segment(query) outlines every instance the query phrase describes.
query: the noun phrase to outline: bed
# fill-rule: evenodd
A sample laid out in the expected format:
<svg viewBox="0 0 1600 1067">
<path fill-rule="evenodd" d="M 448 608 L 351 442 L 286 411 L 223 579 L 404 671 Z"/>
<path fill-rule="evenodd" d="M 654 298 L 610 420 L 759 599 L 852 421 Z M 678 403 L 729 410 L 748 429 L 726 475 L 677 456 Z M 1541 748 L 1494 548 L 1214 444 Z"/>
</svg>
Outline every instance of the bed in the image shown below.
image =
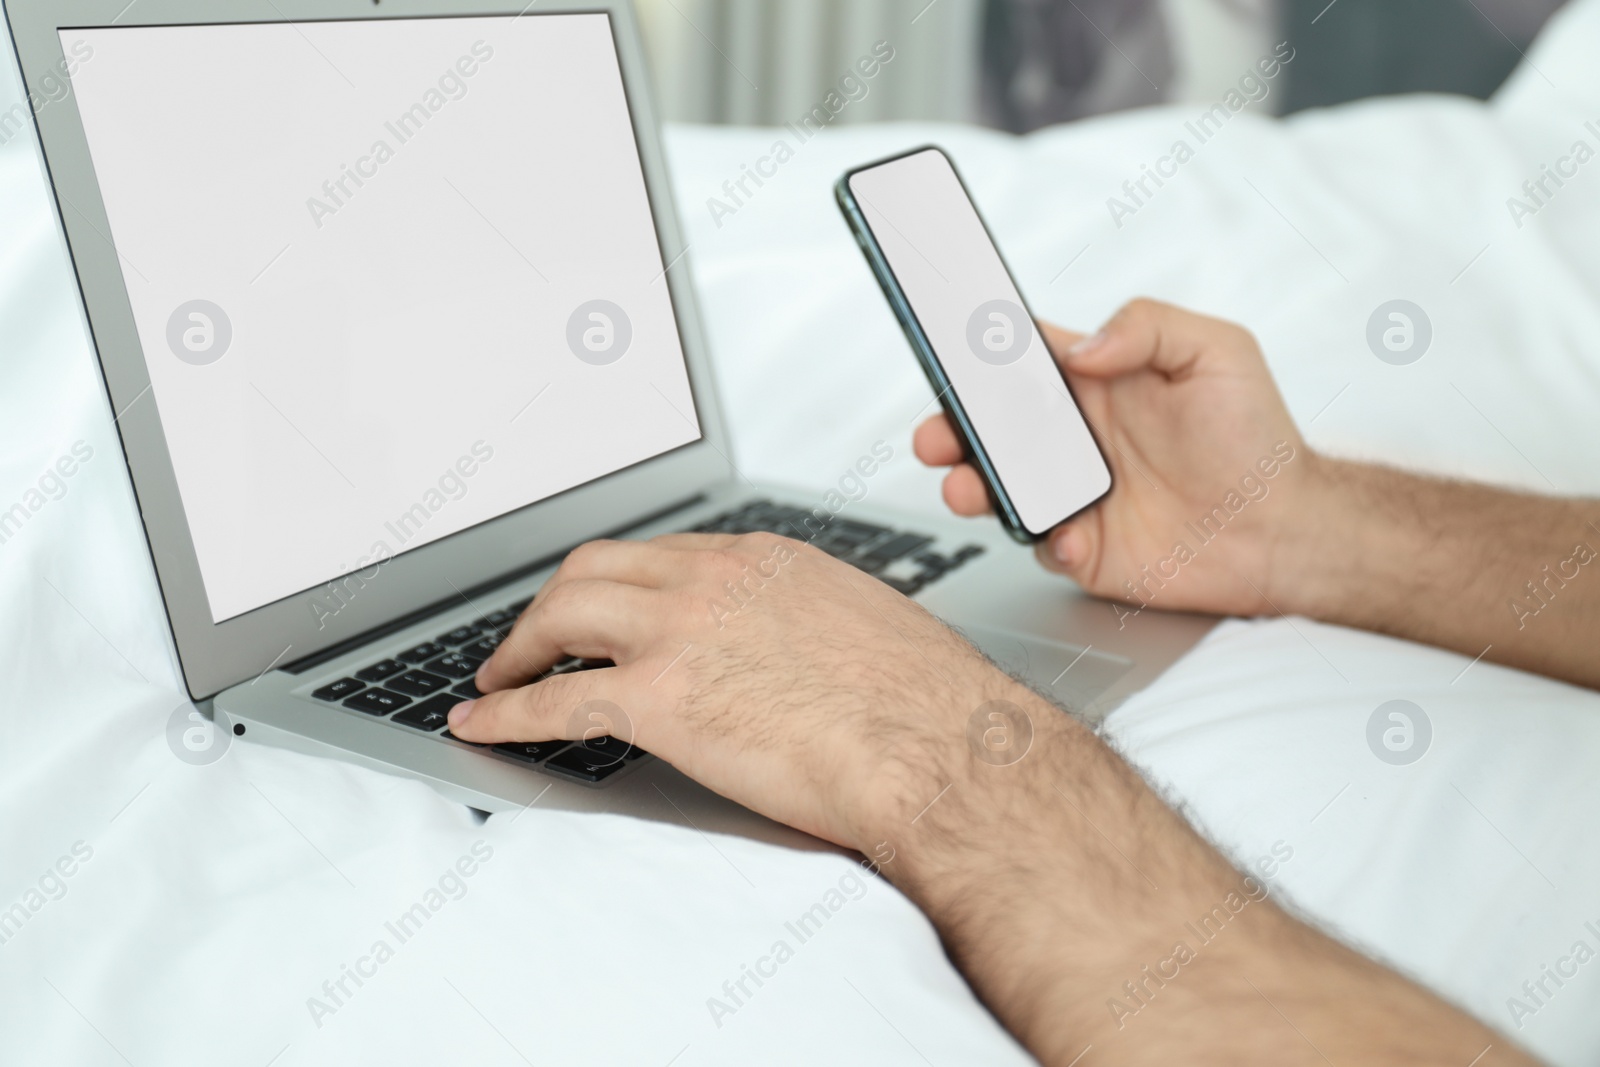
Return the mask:
<svg viewBox="0 0 1600 1067">
<path fill-rule="evenodd" d="M 886 882 L 859 880 L 850 860 L 617 817 L 529 811 L 481 820 L 416 783 L 242 742 L 208 767 L 175 760 L 165 736 L 183 691 L 116 438 L 32 140 L 18 136 L 0 149 L 0 510 L 19 500 L 60 457 L 80 448 L 74 474 L 0 544 L 0 913 L 25 913 L 0 929 L 0 1062 L 76 1064 L 567 1063 L 1029 1063 L 965 987 L 926 920 Z M 1546 492 L 1600 495 L 1600 162 L 1571 163 L 1575 141 L 1600 144 L 1600 0 L 1581 0 L 1556 18 L 1506 87 L 1487 105 L 1439 96 L 1376 100 L 1275 122 L 1250 103 L 1128 212 L 1107 204 L 1170 152 L 1205 106 L 1151 109 L 1015 138 L 962 126 L 842 126 L 808 142 L 731 215 L 707 204 L 783 131 L 671 128 L 668 148 L 739 466 L 750 478 L 820 488 L 879 437 L 896 451 L 871 490 L 881 504 L 936 511 L 938 478 L 910 458 L 909 431 L 931 397 L 831 203 L 829 184 L 847 165 L 931 140 L 956 158 L 1039 315 L 1091 328 L 1131 295 L 1150 295 L 1244 322 L 1257 332 L 1294 415 L 1318 449 Z M 1106 733 L 1221 846 L 1241 861 L 1287 849 L 1272 892 L 1331 931 L 1417 978 L 1558 1065 L 1600 1062 L 1600 962 L 1528 993 L 1580 941 L 1600 947 L 1600 695 L 1457 655 L 1301 619 L 1228 620 L 1173 669 L 1110 716 Z M 830 890 L 847 902 L 753 995 L 728 1012 L 724 987 Z M 1365 738 L 1370 713 L 1393 698 L 1424 708 L 1433 732 L 1425 757 L 1402 767 L 1376 759 Z M 1425 356 L 1405 366 L 1377 359 L 1366 338 L 1373 311 L 1398 298 L 1423 308 L 1433 335 Z M 1571 174 L 1535 200 L 1523 187 L 1559 165 Z M 426 923 L 392 924 L 433 898 Z"/>
</svg>

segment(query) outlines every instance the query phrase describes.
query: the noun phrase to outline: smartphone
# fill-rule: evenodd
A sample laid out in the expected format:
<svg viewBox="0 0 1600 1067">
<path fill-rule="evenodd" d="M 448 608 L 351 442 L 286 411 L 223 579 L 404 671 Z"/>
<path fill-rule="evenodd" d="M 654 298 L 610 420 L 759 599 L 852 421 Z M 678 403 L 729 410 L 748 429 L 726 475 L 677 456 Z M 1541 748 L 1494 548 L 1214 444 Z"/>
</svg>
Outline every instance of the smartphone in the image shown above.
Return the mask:
<svg viewBox="0 0 1600 1067">
<path fill-rule="evenodd" d="M 1104 455 L 950 158 L 939 148 L 929 146 L 848 171 L 836 184 L 837 201 L 963 446 L 967 458 L 984 479 L 995 512 L 1012 537 L 1029 544 L 1102 499 L 1112 490 L 1112 475 Z"/>
</svg>

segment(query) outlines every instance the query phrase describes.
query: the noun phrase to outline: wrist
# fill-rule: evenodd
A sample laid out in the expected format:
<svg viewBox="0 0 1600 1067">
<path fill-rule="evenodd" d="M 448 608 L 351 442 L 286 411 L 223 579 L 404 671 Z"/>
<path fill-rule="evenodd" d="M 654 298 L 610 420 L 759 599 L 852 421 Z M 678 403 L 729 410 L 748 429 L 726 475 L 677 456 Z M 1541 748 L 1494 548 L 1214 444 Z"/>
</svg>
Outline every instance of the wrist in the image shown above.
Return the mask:
<svg viewBox="0 0 1600 1067">
<path fill-rule="evenodd" d="M 1360 485 L 1363 473 L 1360 465 L 1326 457 L 1307 449 L 1301 482 L 1275 533 L 1271 551 L 1271 566 L 1265 593 L 1274 612 L 1327 619 L 1340 616 L 1342 602 L 1371 552 L 1366 527 L 1370 520 L 1370 509 L 1362 502 Z"/>
<path fill-rule="evenodd" d="M 990 682 L 972 703 L 950 710 L 936 748 L 930 748 L 923 763 L 925 771 L 872 821 L 867 856 L 874 859 L 872 849 L 894 858 L 881 864 L 883 873 L 931 915 L 939 914 L 952 899 L 961 897 L 970 881 L 1011 880 L 1016 873 L 1002 870 L 1030 852 L 1026 842 L 1048 832 L 1047 824 L 1062 817 L 1063 800 L 1050 785 L 1077 752 L 1098 744 L 1088 729 L 1017 681 L 989 667 Z"/>
<path fill-rule="evenodd" d="M 1280 552 L 1274 568 L 1273 599 L 1277 610 L 1334 623 L 1390 631 L 1413 603 L 1439 580 L 1438 530 L 1430 531 L 1431 483 L 1383 467 L 1319 456 L 1310 468 L 1307 490 L 1300 506 L 1294 508 L 1280 536 Z"/>
</svg>

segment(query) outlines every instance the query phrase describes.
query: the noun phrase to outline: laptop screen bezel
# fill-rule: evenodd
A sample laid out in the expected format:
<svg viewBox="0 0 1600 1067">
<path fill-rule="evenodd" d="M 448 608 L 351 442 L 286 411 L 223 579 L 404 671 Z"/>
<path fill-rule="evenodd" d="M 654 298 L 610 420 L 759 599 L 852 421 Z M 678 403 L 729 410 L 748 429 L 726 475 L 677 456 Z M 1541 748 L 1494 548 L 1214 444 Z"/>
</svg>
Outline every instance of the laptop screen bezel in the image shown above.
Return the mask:
<svg viewBox="0 0 1600 1067">
<path fill-rule="evenodd" d="M 536 14 L 528 2 L 460 4 L 420 0 L 230 0 L 225 9 L 205 0 L 9 0 L 6 9 L 25 87 L 31 93 L 65 70 L 60 29 L 509 16 L 532 18 L 599 12 L 609 16 L 635 137 L 702 434 L 698 441 L 405 553 L 338 586 L 345 593 L 331 602 L 325 585 L 214 624 L 156 404 L 147 401 L 150 381 L 74 92 L 35 110 L 44 162 L 135 494 L 188 692 L 198 700 L 452 598 L 608 530 L 618 530 L 675 505 L 732 476 L 727 440 L 689 277 L 686 245 L 678 225 L 635 14 L 629 0 L 539 1 Z"/>
</svg>

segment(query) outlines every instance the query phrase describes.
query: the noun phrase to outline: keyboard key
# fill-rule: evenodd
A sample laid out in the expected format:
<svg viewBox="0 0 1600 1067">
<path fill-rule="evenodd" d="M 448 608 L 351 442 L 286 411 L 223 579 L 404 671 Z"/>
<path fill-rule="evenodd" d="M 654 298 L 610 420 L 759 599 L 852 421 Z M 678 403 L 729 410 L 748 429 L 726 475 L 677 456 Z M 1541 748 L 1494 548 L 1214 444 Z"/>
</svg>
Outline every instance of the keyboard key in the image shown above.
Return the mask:
<svg viewBox="0 0 1600 1067">
<path fill-rule="evenodd" d="M 563 674 L 597 669 L 615 666 L 614 662 L 609 660 L 599 660 L 567 658 L 552 666 L 548 673 L 552 675 Z"/>
<path fill-rule="evenodd" d="M 447 730 L 439 736 L 463 744 L 479 748 L 489 747 L 485 743 L 473 742 L 458 737 L 448 730 Z"/>
<path fill-rule="evenodd" d="M 747 525 L 755 519 L 763 523 L 774 524 L 782 520 L 783 516 L 774 512 L 775 505 L 770 501 L 762 499 L 753 501 L 735 510 L 723 513 L 705 521 L 692 528 L 692 532 L 734 532 L 734 526 Z M 758 525 L 752 528 L 760 529 L 766 527 Z"/>
<path fill-rule="evenodd" d="M 742 514 L 759 516 L 769 522 L 800 521 L 812 516 L 820 523 L 830 521 L 834 516 L 825 509 L 818 509 L 819 513 L 791 505 L 770 504 L 758 509 L 748 509 Z"/>
<path fill-rule="evenodd" d="M 875 537 L 861 538 L 828 530 L 818 537 L 810 540 L 810 544 L 838 558 L 848 558 L 873 541 Z"/>
<path fill-rule="evenodd" d="M 835 524 L 821 531 L 814 539 L 818 543 L 826 542 L 854 546 L 859 546 L 869 542 L 888 532 L 876 529 L 866 530 L 853 529 L 839 524 Z"/>
<path fill-rule="evenodd" d="M 473 640 L 482 632 L 476 625 L 458 627 L 446 633 L 439 635 L 436 639 L 436 643 L 453 646 L 461 645 Z"/>
<path fill-rule="evenodd" d="M 818 539 L 825 538 L 833 542 L 861 545 L 891 534 L 891 530 L 885 527 L 830 516 L 824 526 L 823 517 L 812 513 L 801 513 L 801 517 L 795 520 L 812 536 Z"/>
<path fill-rule="evenodd" d="M 453 678 L 462 678 L 474 675 L 482 660 L 456 652 L 428 662 L 425 666 L 427 670 Z"/>
<path fill-rule="evenodd" d="M 391 679 L 387 682 L 388 687 L 397 691 L 415 696 L 427 696 L 450 685 L 449 679 L 422 670 L 414 669 Z"/>
<path fill-rule="evenodd" d="M 482 633 L 495 633 L 504 634 L 509 633 L 520 613 L 509 610 L 496 610 L 477 620 L 473 625 Z"/>
<path fill-rule="evenodd" d="M 836 536 L 846 536 L 858 539 L 862 543 L 877 537 L 892 533 L 889 528 L 873 524 L 841 519 L 836 521 L 833 526 L 833 530 Z"/>
<path fill-rule="evenodd" d="M 331 702 L 337 702 L 365 688 L 363 683 L 353 678 L 343 678 L 314 691 L 312 695 L 315 699 Z"/>
<path fill-rule="evenodd" d="M 395 715 L 391 721 L 429 732 L 435 731 L 448 724 L 448 711 L 461 701 L 456 696 L 441 693 Z"/>
<path fill-rule="evenodd" d="M 395 659 L 385 659 L 357 672 L 357 677 L 369 682 L 378 682 L 394 674 L 402 672 L 407 669 L 405 663 Z"/>
<path fill-rule="evenodd" d="M 382 689 L 372 688 L 344 701 L 344 706 L 375 715 L 385 715 L 405 707 L 413 702 L 411 698 Z"/>
<path fill-rule="evenodd" d="M 428 642 L 400 653 L 398 658 L 412 664 L 418 664 L 437 657 L 449 651 L 445 646 L 432 642 Z"/>
<path fill-rule="evenodd" d="M 785 507 L 773 510 L 770 516 L 764 517 L 755 524 L 756 529 L 769 531 L 804 541 L 812 540 L 825 534 L 832 525 L 834 518 L 824 508 L 813 512 L 801 509 Z"/>
<path fill-rule="evenodd" d="M 897 560 L 913 553 L 932 543 L 933 538 L 921 535 L 907 533 L 898 535 L 880 543 L 874 544 L 867 549 L 864 555 L 869 558 L 886 562 Z"/>
<path fill-rule="evenodd" d="M 816 547 L 834 557 L 838 559 L 848 559 L 854 552 L 856 546 L 848 545 L 843 545 L 831 542 L 818 540 L 811 543 Z"/>
<path fill-rule="evenodd" d="M 609 761 L 637 759 L 647 754 L 642 750 L 626 741 L 607 735 L 600 735 L 576 742 L 579 746 L 596 759 Z"/>
<path fill-rule="evenodd" d="M 952 558 L 931 554 L 918 555 L 915 559 L 916 564 L 922 568 L 916 579 L 925 586 L 941 578 L 961 565 Z"/>
<path fill-rule="evenodd" d="M 516 760 L 530 764 L 537 764 L 568 746 L 569 742 L 562 740 L 551 741 L 503 743 L 494 745 L 493 750 Z"/>
<path fill-rule="evenodd" d="M 465 700 L 474 700 L 479 698 L 483 695 L 477 688 L 474 680 L 470 679 L 455 686 L 454 688 L 450 691 Z"/>
<path fill-rule="evenodd" d="M 503 641 L 503 637 L 498 633 L 491 633 L 459 649 L 462 654 L 482 659 L 488 659 Z"/>
<path fill-rule="evenodd" d="M 588 782 L 598 782 L 621 770 L 625 762 L 608 757 L 597 757 L 589 753 L 581 746 L 573 746 L 548 760 L 545 765 L 546 769 Z"/>
<path fill-rule="evenodd" d="M 959 565 L 970 559 L 977 557 L 985 552 L 984 546 L 972 544 L 963 547 L 956 552 L 952 558 L 953 565 Z"/>
</svg>

